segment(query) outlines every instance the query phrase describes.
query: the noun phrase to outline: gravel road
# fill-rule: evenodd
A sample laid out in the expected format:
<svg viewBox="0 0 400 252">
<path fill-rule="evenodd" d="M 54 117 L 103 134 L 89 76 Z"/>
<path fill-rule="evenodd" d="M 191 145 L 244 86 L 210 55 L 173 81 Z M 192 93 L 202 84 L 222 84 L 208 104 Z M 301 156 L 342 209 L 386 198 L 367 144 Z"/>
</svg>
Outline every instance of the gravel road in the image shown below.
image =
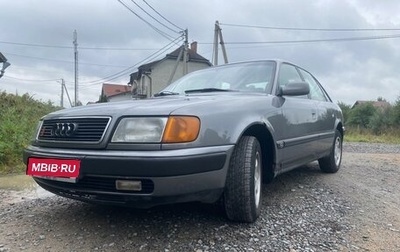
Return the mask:
<svg viewBox="0 0 400 252">
<path fill-rule="evenodd" d="M 29 191 L 17 191 L 0 189 L 0 252 L 17 251 L 187 251 L 327 251 L 400 251 L 400 146 L 396 145 L 349 143 L 345 143 L 343 161 L 341 169 L 337 174 L 322 174 L 315 162 L 278 177 L 270 184 L 263 186 L 263 208 L 260 219 L 255 224 L 241 224 L 229 222 L 225 219 L 219 206 L 193 203 L 165 206 L 144 210 L 139 210 L 91 205 L 55 196 L 32 198 Z"/>
</svg>

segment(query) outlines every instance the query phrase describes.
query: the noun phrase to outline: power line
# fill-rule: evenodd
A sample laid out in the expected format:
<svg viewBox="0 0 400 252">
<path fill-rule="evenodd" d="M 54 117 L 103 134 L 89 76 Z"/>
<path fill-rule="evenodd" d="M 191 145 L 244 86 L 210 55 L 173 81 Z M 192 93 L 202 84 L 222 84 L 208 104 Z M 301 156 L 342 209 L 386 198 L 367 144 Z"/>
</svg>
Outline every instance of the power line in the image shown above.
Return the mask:
<svg viewBox="0 0 400 252">
<path fill-rule="evenodd" d="M 40 44 L 24 43 L 12 42 L 4 41 L 0 41 L 1 44 L 7 44 L 23 46 L 38 47 L 56 48 L 69 49 L 73 48 L 74 47 L 68 46 L 52 45 Z"/>
<path fill-rule="evenodd" d="M 355 41 L 372 40 L 376 40 L 391 39 L 400 38 L 400 34 L 395 34 L 393 35 L 369 36 L 367 37 L 355 37 L 341 38 L 319 39 L 297 40 L 291 40 L 269 41 L 251 41 L 229 42 L 225 42 L 225 44 L 281 44 L 298 43 L 296 44 L 305 43 L 327 42 L 338 42 Z M 207 45 L 214 44 L 210 42 L 198 42 L 198 44 L 202 44 Z"/>
<path fill-rule="evenodd" d="M 13 66 L 12 70 L 17 69 L 15 70 L 22 69 L 26 69 L 30 71 L 31 72 L 38 73 L 40 73 L 38 72 L 47 74 L 52 73 L 50 74 L 59 73 L 61 75 L 65 74 L 65 72 L 62 68 L 61 70 L 58 68 L 50 70 L 45 70 L 39 69 L 36 67 L 29 67 L 17 65 L 18 66 L 14 65 Z"/>
<path fill-rule="evenodd" d="M 4 52 L 8 55 L 12 55 L 14 56 L 28 58 L 41 60 L 48 61 L 52 61 L 57 62 L 66 63 L 70 64 L 75 62 L 72 61 L 60 60 L 56 59 L 52 59 L 39 57 L 24 55 L 16 54 L 12 53 L 8 53 Z M 99 64 L 93 63 L 84 63 L 80 62 L 81 65 L 90 65 L 97 66 L 114 67 L 126 67 L 128 66 L 114 65 Z"/>
<path fill-rule="evenodd" d="M 341 38 L 321 39 L 298 40 L 293 40 L 273 41 L 264 41 L 256 42 L 252 41 L 234 42 L 225 42 L 225 44 L 278 44 L 299 43 L 305 43 L 326 42 L 339 42 L 352 41 L 373 40 L 389 39 L 400 38 L 400 34 L 396 34 L 394 35 L 370 36 L 368 37 L 357 37 Z"/>
<path fill-rule="evenodd" d="M 23 79 L 7 75 L 6 75 L 4 76 L 3 77 L 3 78 L 7 78 L 23 81 L 41 82 L 59 81 L 61 79 L 57 78 L 59 79 L 47 79 L 43 80 L 35 79 Z"/>
<path fill-rule="evenodd" d="M 146 2 L 148 1 L 143 0 L 143 2 L 155 12 L 162 18 L 169 23 L 181 31 L 185 30 L 184 29 L 176 25 L 170 21 L 166 18 L 154 8 L 148 3 Z"/>
<path fill-rule="evenodd" d="M 103 78 L 91 81 L 81 82 L 81 84 L 86 84 L 95 85 L 99 83 L 113 80 L 120 77 L 124 75 L 129 71 L 130 71 L 138 65 L 146 61 L 153 59 L 168 50 L 173 46 L 176 44 L 179 39 L 182 39 L 182 36 L 179 36 L 162 48 L 144 59 L 129 67 L 123 70 L 111 75 L 104 77 Z"/>
<path fill-rule="evenodd" d="M 88 50 L 111 50 L 118 51 L 151 51 L 156 49 L 154 48 L 124 48 L 106 47 L 79 47 L 79 49 Z"/>
<path fill-rule="evenodd" d="M 142 63 L 148 60 L 154 59 L 156 57 L 168 50 L 173 46 L 176 44 L 179 39 L 182 39 L 182 36 L 179 36 L 165 46 L 155 52 L 144 59 L 140 61 L 134 65 L 126 68 L 123 70 L 116 73 L 97 80 L 82 82 L 79 83 L 82 84 L 90 84 L 88 85 L 83 85 L 83 89 L 88 86 L 93 85 L 95 85 L 99 83 L 113 80 L 124 75 L 133 68 Z M 39 79 L 24 79 L 6 75 L 7 76 L 3 76 L 3 77 L 16 80 L 24 81 L 41 82 L 54 81 L 58 81 L 61 79 L 47 79 L 43 80 Z M 69 63 L 73 63 L 72 60 L 71 62 L 67 62 Z M 70 82 L 66 81 L 69 83 L 73 83 L 74 82 Z"/>
<path fill-rule="evenodd" d="M 347 32 L 366 31 L 399 31 L 400 29 L 400 28 L 303 28 L 287 27 L 283 27 L 263 26 L 254 25 L 234 24 L 220 23 L 220 25 L 235 27 L 248 28 L 270 29 L 277 30 L 285 30 L 306 31 L 322 31 L 343 32 Z"/>
<path fill-rule="evenodd" d="M 5 41 L 0 41 L 0 44 L 7 44 L 21 46 L 37 47 L 50 48 L 68 49 L 72 49 L 75 47 L 71 46 L 53 45 L 42 44 L 26 43 L 15 42 Z M 113 51 L 111 50 L 120 51 L 145 51 L 143 50 L 149 51 L 156 50 L 153 48 L 123 48 L 103 47 L 88 47 L 82 46 L 84 47 L 79 47 L 79 49 L 88 50 L 108 50 Z"/>
<path fill-rule="evenodd" d="M 158 23 L 171 31 L 179 34 L 179 31 L 177 31 L 171 28 L 164 24 L 149 13 L 143 8 L 133 0 L 131 0 L 133 3 L 145 13 Z"/>
<path fill-rule="evenodd" d="M 173 37 L 166 33 L 162 31 L 147 21 L 139 15 L 127 5 L 121 0 L 118 0 L 119 4 L 120 3 L 127 9 L 137 17 L 144 22 L 149 26 L 155 31 L 167 39 L 171 41 Z"/>
<path fill-rule="evenodd" d="M 161 54 L 170 49 L 174 44 L 176 40 L 172 42 L 171 42 L 156 52 L 152 54 L 144 59 L 138 62 L 134 65 L 128 68 L 114 74 L 95 81 L 84 82 L 82 83 L 90 84 L 85 86 L 100 84 L 98 83 L 110 81 L 120 77 L 126 74 L 127 74 L 127 72 L 132 70 L 132 68 L 136 67 L 143 62 L 151 60 L 157 57 Z"/>
</svg>

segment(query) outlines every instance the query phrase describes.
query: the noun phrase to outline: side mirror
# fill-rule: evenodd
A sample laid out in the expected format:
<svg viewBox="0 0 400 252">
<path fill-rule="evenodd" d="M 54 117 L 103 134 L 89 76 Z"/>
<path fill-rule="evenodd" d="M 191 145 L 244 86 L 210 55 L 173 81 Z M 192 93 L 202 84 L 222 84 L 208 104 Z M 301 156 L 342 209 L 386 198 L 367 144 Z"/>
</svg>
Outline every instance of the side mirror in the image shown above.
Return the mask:
<svg viewBox="0 0 400 252">
<path fill-rule="evenodd" d="M 309 84 L 305 82 L 296 82 L 294 83 L 290 83 L 283 87 L 280 87 L 278 91 L 278 96 L 293 96 L 308 95 L 310 92 Z"/>
</svg>

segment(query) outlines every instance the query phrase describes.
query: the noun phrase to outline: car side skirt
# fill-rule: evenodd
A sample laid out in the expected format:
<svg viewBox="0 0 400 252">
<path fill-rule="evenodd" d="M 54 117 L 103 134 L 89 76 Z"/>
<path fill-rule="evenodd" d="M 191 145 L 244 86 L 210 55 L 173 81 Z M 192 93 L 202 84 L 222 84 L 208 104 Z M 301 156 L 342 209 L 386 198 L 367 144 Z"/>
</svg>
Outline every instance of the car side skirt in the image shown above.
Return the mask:
<svg viewBox="0 0 400 252">
<path fill-rule="evenodd" d="M 277 150 L 278 153 L 277 158 L 276 175 L 287 171 L 291 170 L 300 166 L 316 160 L 329 154 L 332 144 L 334 137 L 334 132 L 328 132 L 313 135 L 281 140 L 276 142 Z M 290 156 L 292 158 L 287 158 Z"/>
</svg>

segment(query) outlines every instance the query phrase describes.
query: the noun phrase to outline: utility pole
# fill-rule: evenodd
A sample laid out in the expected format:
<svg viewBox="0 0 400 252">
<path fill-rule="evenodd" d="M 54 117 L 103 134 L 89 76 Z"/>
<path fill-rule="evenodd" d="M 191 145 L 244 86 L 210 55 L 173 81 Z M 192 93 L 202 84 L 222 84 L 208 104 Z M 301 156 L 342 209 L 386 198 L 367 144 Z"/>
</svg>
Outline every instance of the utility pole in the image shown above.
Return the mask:
<svg viewBox="0 0 400 252">
<path fill-rule="evenodd" d="M 188 30 L 187 28 L 184 32 L 185 39 L 184 43 L 184 47 L 183 62 L 183 75 L 186 75 L 188 72 Z"/>
<path fill-rule="evenodd" d="M 184 51 L 184 47 L 181 47 L 177 58 L 176 61 L 173 71 L 172 71 L 169 79 L 167 83 L 168 85 L 172 83 L 173 78 L 177 70 L 179 64 L 182 57 L 183 51 Z"/>
<path fill-rule="evenodd" d="M 64 88 L 65 82 L 64 84 L 64 79 L 61 79 L 61 96 L 60 107 L 63 108 L 64 100 L 63 101 L 64 95 Z"/>
<path fill-rule="evenodd" d="M 79 100 L 78 93 L 78 51 L 77 46 L 78 48 L 77 38 L 77 34 L 76 30 L 74 30 L 73 37 L 74 51 L 75 73 L 75 85 L 74 103 L 74 107 L 75 105 L 76 107 Z"/>
<path fill-rule="evenodd" d="M 218 64 L 218 38 L 219 34 L 218 30 L 219 28 L 218 21 L 216 21 L 215 26 L 214 35 L 213 52 L 213 65 L 217 66 Z"/>
<path fill-rule="evenodd" d="M 223 54 L 225 64 L 229 63 L 228 62 L 227 54 L 226 50 L 225 45 L 222 34 L 222 29 L 221 29 L 218 21 L 217 20 L 215 24 L 214 39 L 214 45 L 213 49 L 214 55 L 213 63 L 214 65 L 218 65 L 218 45 L 220 40 L 221 47 Z"/>
<path fill-rule="evenodd" d="M 63 81 L 63 86 L 67 96 L 70 106 L 73 107 L 73 105 L 70 98 L 68 91 L 65 84 L 64 79 Z"/>
</svg>

